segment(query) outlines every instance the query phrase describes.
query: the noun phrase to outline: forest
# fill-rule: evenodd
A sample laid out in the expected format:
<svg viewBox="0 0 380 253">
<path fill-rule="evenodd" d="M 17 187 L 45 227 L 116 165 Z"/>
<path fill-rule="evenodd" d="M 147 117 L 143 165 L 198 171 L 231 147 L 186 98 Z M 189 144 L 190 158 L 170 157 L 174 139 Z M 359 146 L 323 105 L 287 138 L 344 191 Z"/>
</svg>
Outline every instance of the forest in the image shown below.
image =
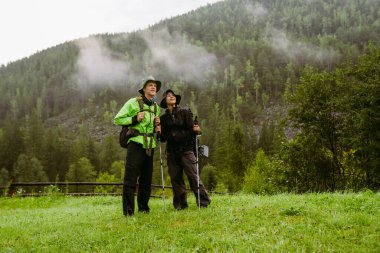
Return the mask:
<svg viewBox="0 0 380 253">
<path fill-rule="evenodd" d="M 12 182 L 66 182 L 122 182 L 126 151 L 118 143 L 120 127 L 113 125 L 113 117 L 128 99 L 137 96 L 143 78 L 151 74 L 164 83 L 158 95 L 160 101 L 163 90 L 170 88 L 182 95 L 181 106 L 190 108 L 199 119 L 202 130 L 201 143 L 210 147 L 210 157 L 201 157 L 201 176 L 208 190 L 235 192 L 239 191 L 270 194 L 281 192 L 320 192 L 345 190 L 380 189 L 380 0 L 225 0 L 158 23 L 143 30 L 118 34 L 101 34 L 61 44 L 0 67 L 0 186 Z M 160 184 L 159 153 L 156 149 L 153 183 Z M 115 187 L 99 187 L 95 189 L 82 186 L 81 190 L 118 191 Z"/>
</svg>

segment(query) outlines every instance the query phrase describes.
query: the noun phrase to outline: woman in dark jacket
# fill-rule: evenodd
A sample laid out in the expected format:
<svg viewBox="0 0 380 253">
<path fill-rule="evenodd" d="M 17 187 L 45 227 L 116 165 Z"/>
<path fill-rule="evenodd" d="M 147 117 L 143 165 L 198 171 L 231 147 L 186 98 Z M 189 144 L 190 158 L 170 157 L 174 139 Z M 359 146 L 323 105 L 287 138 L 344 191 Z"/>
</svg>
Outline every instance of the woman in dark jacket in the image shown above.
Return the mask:
<svg viewBox="0 0 380 253">
<path fill-rule="evenodd" d="M 183 179 L 183 173 L 184 171 L 189 181 L 190 187 L 194 194 L 198 204 L 198 179 L 196 167 L 196 158 L 194 154 L 196 135 L 200 133 L 200 127 L 196 124 L 194 124 L 192 112 L 188 109 L 179 108 L 179 103 L 181 99 L 181 95 L 177 95 L 170 89 L 164 93 L 164 97 L 160 104 L 161 107 L 166 109 L 165 114 L 162 115 L 160 119 L 161 127 L 161 142 L 167 142 L 167 163 L 173 189 L 173 202 L 174 208 L 178 210 L 187 208 L 187 193 L 185 183 Z M 199 180 L 200 207 L 207 207 L 211 201 L 209 196 L 201 180 Z"/>
</svg>

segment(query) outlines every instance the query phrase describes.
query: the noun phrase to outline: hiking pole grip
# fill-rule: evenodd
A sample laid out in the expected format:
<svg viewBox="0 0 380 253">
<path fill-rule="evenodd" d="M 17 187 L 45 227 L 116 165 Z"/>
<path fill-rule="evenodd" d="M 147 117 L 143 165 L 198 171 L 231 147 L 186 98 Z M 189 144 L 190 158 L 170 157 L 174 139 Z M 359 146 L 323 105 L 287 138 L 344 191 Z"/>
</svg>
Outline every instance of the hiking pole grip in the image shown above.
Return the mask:
<svg viewBox="0 0 380 253">
<path fill-rule="evenodd" d="M 196 116 L 195 115 L 194 124 L 192 125 L 197 126 L 199 127 L 198 117 Z M 201 136 L 201 132 L 197 132 L 196 135 L 196 136 L 200 137 L 198 136 Z"/>
</svg>

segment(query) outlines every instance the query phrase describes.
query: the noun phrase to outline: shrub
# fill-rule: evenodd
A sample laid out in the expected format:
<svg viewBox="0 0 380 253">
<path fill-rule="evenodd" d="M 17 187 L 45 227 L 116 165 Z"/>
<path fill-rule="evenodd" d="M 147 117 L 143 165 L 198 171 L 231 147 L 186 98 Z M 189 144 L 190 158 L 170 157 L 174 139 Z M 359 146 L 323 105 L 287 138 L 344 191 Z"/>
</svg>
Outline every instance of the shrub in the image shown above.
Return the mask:
<svg viewBox="0 0 380 253">
<path fill-rule="evenodd" d="M 281 191 L 281 187 L 280 182 L 282 178 L 281 168 L 278 163 L 270 161 L 263 150 L 259 149 L 256 155 L 254 162 L 248 167 L 244 177 L 243 191 L 249 193 L 258 193 L 256 194 L 265 193 L 275 193 Z"/>
</svg>

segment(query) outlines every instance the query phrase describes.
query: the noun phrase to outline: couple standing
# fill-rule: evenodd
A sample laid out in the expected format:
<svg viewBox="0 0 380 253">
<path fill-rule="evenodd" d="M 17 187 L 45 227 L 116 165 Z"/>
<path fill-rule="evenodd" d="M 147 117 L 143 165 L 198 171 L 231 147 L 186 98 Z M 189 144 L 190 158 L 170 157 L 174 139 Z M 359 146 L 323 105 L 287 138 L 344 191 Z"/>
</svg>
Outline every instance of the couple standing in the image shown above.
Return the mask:
<svg viewBox="0 0 380 253">
<path fill-rule="evenodd" d="M 137 201 L 139 212 L 149 212 L 149 208 L 148 204 L 151 192 L 151 188 L 153 168 L 153 156 L 156 145 L 156 141 L 154 137 L 154 133 L 160 136 L 160 141 L 167 142 L 167 163 L 173 189 L 173 202 L 174 208 L 178 210 L 187 208 L 187 193 L 185 184 L 183 178 L 184 171 L 190 183 L 190 187 L 194 194 L 198 204 L 198 195 L 196 165 L 196 159 L 194 154 L 195 142 L 195 136 L 201 132 L 200 127 L 194 123 L 192 113 L 187 109 L 183 109 L 179 107 L 181 96 L 176 94 L 170 89 L 164 93 L 160 106 L 165 109 L 165 113 L 160 117 L 160 108 L 155 101 L 156 93 L 161 89 L 161 82 L 150 76 L 143 83 L 142 88 L 138 91 L 142 96 L 129 99 L 117 114 L 114 120 L 115 125 L 128 125 L 130 129 L 134 129 L 135 133 L 128 141 L 123 190 L 123 211 L 124 215 L 133 215 L 135 202 L 134 197 L 137 181 L 138 185 Z M 200 203 L 201 207 L 207 207 L 211 202 L 208 194 L 201 181 L 199 181 Z"/>
</svg>

